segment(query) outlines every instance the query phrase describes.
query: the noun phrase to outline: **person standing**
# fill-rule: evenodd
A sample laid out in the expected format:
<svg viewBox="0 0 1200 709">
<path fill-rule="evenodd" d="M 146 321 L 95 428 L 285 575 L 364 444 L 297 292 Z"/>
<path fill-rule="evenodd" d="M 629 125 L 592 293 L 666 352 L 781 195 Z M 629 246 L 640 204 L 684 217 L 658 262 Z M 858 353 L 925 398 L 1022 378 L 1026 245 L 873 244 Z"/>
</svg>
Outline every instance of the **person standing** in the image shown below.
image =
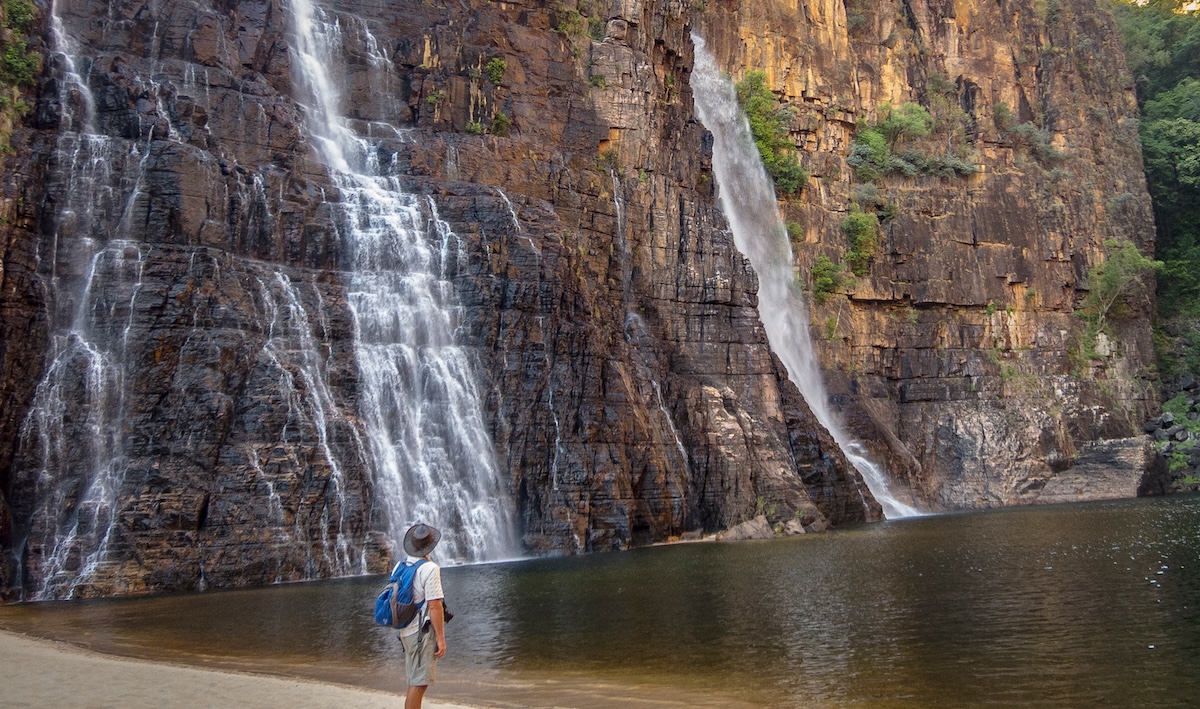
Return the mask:
<svg viewBox="0 0 1200 709">
<path fill-rule="evenodd" d="M 418 523 L 409 528 L 404 537 L 403 546 L 408 557 L 400 563 L 415 564 L 421 560 L 425 562 L 417 569 L 413 583 L 413 602 L 420 604 L 420 609 L 411 622 L 398 632 L 405 651 L 406 676 L 408 687 L 405 699 L 405 709 L 421 709 L 425 691 L 435 680 L 436 660 L 444 656 L 446 651 L 443 593 L 439 566 L 430 560 L 430 555 L 440 540 L 440 531 L 426 524 Z"/>
</svg>

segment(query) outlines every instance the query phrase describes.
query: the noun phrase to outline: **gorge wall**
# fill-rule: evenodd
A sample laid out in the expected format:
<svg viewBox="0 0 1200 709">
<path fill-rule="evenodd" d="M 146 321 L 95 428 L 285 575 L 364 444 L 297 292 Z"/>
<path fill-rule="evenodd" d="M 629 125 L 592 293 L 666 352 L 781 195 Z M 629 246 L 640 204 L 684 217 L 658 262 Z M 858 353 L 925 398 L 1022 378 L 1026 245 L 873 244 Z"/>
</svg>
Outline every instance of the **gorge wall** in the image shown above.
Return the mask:
<svg viewBox="0 0 1200 709">
<path fill-rule="evenodd" d="M 939 2 L 440 1 L 345 1 L 322 6 L 338 28 L 341 110 L 381 167 L 414 195 L 457 302 L 454 338 L 472 351 L 484 418 L 526 550 L 611 550 L 734 525 L 759 514 L 811 528 L 878 517 L 878 507 L 771 354 L 756 311 L 756 275 L 735 248 L 715 201 L 710 141 L 695 118 L 689 85 L 692 30 L 699 30 L 734 77 L 757 68 L 792 112 L 791 133 L 813 178 L 783 213 L 804 228 L 794 243 L 801 275 L 822 254 L 843 258 L 841 223 L 862 185 L 846 162 L 856 128 L 874 120 L 883 102 L 953 100 L 974 128 L 961 137 L 981 171 L 964 177 L 888 176 L 875 181 L 880 200 L 897 206 L 869 270 L 812 311 L 835 401 L 853 429 L 925 507 L 952 508 L 1033 502 L 1050 480 L 1086 461 L 1093 442 L 1129 439 L 1155 403 L 1146 376 L 1152 352 L 1146 318 L 1126 320 L 1099 360 L 1072 357 L 1083 323 L 1073 314 L 1108 238 L 1129 238 L 1147 251 L 1152 232 L 1134 120 L 1135 106 L 1111 23 L 1092 0 Z M 364 380 L 355 357 L 345 196 L 316 155 L 295 67 L 295 30 L 285 2 L 60 3 L 61 33 L 43 17 L 48 58 L 33 105 L 5 158 L 0 299 L 0 588 L 5 597 L 95 595 L 261 583 L 381 570 L 392 545 L 363 414 Z M 1052 140 L 1052 162 L 993 120 L 1000 102 Z"/>
<path fill-rule="evenodd" d="M 1152 208 L 1144 186 L 1132 79 L 1126 70 L 1110 15 L 1094 2 L 910 2 L 845 2 L 808 4 L 793 11 L 780 2 L 734 10 L 735 22 L 712 25 L 710 43 L 739 67 L 766 70 L 770 84 L 794 111 L 792 134 L 807 153 L 803 162 L 815 174 L 803 198 L 785 203 L 785 213 L 804 230 L 797 244 L 803 272 L 823 253 L 838 258 L 848 249 L 839 227 L 850 202 L 883 205 L 880 247 L 868 270 L 812 312 L 829 380 L 865 430 L 874 426 L 880 435 L 867 436 L 896 475 L 907 475 L 919 498 L 934 508 L 982 507 L 1037 502 L 1048 483 L 1074 466 L 1122 453 L 1141 462 L 1120 487 L 1129 495 L 1139 488 L 1141 471 L 1153 466 L 1153 455 L 1137 427 L 1158 404 L 1153 390 L 1152 287 L 1140 292 L 1111 339 L 1104 335 L 1088 353 L 1078 310 L 1089 287 L 1087 276 L 1113 242 L 1133 242 L 1143 254 L 1153 254 Z M 967 159 L 978 168 L 972 175 L 885 174 L 865 191 L 846 163 L 854 132 L 879 119 L 881 107 L 919 101 L 945 126 L 917 151 Z"/>
</svg>

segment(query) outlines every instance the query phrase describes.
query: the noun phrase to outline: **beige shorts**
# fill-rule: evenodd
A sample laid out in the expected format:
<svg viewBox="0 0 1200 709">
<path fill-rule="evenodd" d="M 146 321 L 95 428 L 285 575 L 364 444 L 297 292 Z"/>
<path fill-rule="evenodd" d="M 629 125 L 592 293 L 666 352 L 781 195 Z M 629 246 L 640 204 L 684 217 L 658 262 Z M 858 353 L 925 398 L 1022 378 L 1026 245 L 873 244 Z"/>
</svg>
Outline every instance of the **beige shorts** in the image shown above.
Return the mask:
<svg viewBox="0 0 1200 709">
<path fill-rule="evenodd" d="M 400 636 L 405 652 L 406 677 L 408 686 L 428 686 L 434 684 L 436 672 L 436 659 L 434 655 L 437 645 L 435 633 L 431 631 L 421 632 L 405 636 Z"/>
</svg>

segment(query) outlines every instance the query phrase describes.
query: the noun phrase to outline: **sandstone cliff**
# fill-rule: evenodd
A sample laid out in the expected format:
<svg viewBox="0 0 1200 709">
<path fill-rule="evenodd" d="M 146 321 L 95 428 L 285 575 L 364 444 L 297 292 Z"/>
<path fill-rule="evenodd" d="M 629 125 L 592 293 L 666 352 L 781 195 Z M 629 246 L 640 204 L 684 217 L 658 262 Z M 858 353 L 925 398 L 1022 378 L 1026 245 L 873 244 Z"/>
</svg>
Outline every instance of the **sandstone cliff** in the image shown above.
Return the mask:
<svg viewBox="0 0 1200 709">
<path fill-rule="evenodd" d="M 857 186 L 846 161 L 853 133 L 886 102 L 929 101 L 931 76 L 944 77 L 975 129 L 966 139 L 982 171 L 968 177 L 884 177 L 877 188 L 898 209 L 868 274 L 813 311 L 831 381 L 850 424 L 929 507 L 1010 504 L 1028 500 L 1090 440 L 1131 436 L 1154 401 L 1143 376 L 1150 356 L 1148 325 L 1128 324 L 1108 358 L 1079 367 L 1069 354 L 1082 326 L 1072 313 L 1107 237 L 1152 238 L 1129 89 L 1111 25 L 1091 0 L 1065 0 L 1040 13 L 1032 2 L 956 3 L 557 1 L 349 2 L 327 5 L 345 51 L 336 68 L 351 129 L 380 145 L 379 158 L 425 206 L 432 239 L 443 238 L 458 304 L 458 339 L 474 351 L 487 428 L 528 549 L 579 551 L 623 548 L 699 529 L 727 528 L 757 515 L 818 525 L 877 517 L 877 508 L 770 352 L 756 312 L 755 274 L 734 248 L 715 203 L 708 140 L 692 114 L 690 30 L 702 31 L 733 75 L 759 68 L 794 114 L 792 133 L 814 178 L 784 212 L 805 227 L 796 265 L 803 274 L 820 253 L 842 256 L 841 222 Z M 388 544 L 360 410 L 363 394 L 346 294 L 348 250 L 338 188 L 315 157 L 295 79 L 294 30 L 283 2 L 62 4 L 70 51 L 46 29 L 51 54 L 33 110 L 5 166 L 0 329 L 0 543 L 13 554 L 0 569 L 5 594 L 85 595 L 269 582 L 380 569 Z M 991 120 L 998 102 L 1043 128 L 1062 157 L 1046 166 Z M 87 502 L 95 485 L 113 486 L 112 503 Z M 78 124 L 91 101 L 96 125 Z"/>
<path fill-rule="evenodd" d="M 1088 288 L 1087 273 L 1102 257 L 1106 240 L 1127 240 L 1152 253 L 1152 217 L 1141 168 L 1134 96 L 1111 19 L 1096 3 L 1065 1 L 1039 3 L 847 2 L 847 33 L 840 32 L 839 3 L 809 8 L 795 30 L 782 18 L 791 13 L 742 10 L 736 32 L 716 33 L 744 66 L 767 66 L 776 87 L 797 109 L 796 134 L 818 179 L 791 211 L 805 227 L 801 261 L 846 248 L 837 226 L 860 180 L 848 180 L 844 159 L 852 131 L 877 117 L 879 106 L 915 100 L 936 111 L 947 102 L 962 120 L 961 135 L 946 134 L 935 153 L 956 147 L 980 169 L 970 176 L 882 177 L 878 194 L 896 216 L 883 226 L 881 249 L 866 275 L 814 312 L 814 323 L 823 324 L 823 360 L 845 395 L 884 433 L 872 439 L 893 443 L 892 469 L 912 471 L 914 484 L 934 507 L 972 507 L 1035 502 L 1047 481 L 1074 464 L 1085 441 L 1137 437 L 1138 423 L 1156 404 L 1149 369 L 1153 356 L 1148 320 L 1153 306 L 1146 294 L 1095 359 L 1082 354 L 1083 322 L 1074 314 Z M 779 42 L 777 38 L 797 34 L 800 42 Z M 1129 471 L 1135 490 L 1140 470 Z"/>
</svg>

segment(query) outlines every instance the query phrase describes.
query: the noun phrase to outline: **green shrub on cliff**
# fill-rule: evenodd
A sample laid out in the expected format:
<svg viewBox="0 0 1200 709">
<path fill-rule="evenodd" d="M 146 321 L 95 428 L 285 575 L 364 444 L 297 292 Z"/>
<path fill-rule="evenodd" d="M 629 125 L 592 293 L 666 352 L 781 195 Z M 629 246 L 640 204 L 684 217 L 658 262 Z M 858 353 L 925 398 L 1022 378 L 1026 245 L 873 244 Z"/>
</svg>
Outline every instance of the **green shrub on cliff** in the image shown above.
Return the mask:
<svg viewBox="0 0 1200 709">
<path fill-rule="evenodd" d="M 908 147 L 896 153 L 897 146 L 902 143 L 929 136 L 935 127 L 935 121 L 927 110 L 915 103 L 907 102 L 895 108 L 886 103 L 882 108 L 879 121 L 860 130 L 855 137 L 847 161 L 861 181 L 872 182 L 888 174 L 901 174 L 911 178 L 922 174 L 940 177 L 966 176 L 977 171 L 977 167 L 965 156 L 966 146 L 960 146 L 960 154 L 930 155 L 914 147 Z"/>
<path fill-rule="evenodd" d="M 848 216 L 841 222 L 841 229 L 846 236 L 849 248 L 845 256 L 846 262 L 855 276 L 863 276 L 867 273 L 870 260 L 878 250 L 878 217 L 872 212 L 864 212 L 860 206 L 852 203 Z"/>
<path fill-rule="evenodd" d="M 993 122 L 996 128 L 1003 132 L 1009 131 L 1015 124 L 1016 119 L 1011 109 L 1006 102 L 1001 102 L 993 104 Z"/>
<path fill-rule="evenodd" d="M 814 301 L 818 304 L 823 304 L 842 284 L 842 267 L 823 254 L 816 259 L 810 272 L 811 290 Z"/>
<path fill-rule="evenodd" d="M 28 0 L 1 0 L 0 7 L 4 14 L 4 28 L 13 30 L 21 34 L 26 34 L 30 31 L 33 21 L 37 16 L 37 8 Z"/>
<path fill-rule="evenodd" d="M 1026 122 L 1015 126 L 1008 131 L 1017 143 L 1022 144 L 1029 148 L 1036 159 L 1043 163 L 1053 162 L 1062 158 L 1062 153 L 1052 146 L 1052 134 L 1030 122 Z"/>
<path fill-rule="evenodd" d="M 491 83 L 498 86 L 502 84 L 505 73 L 507 69 L 507 63 L 502 59 L 495 57 L 487 62 L 483 70 Z"/>
<path fill-rule="evenodd" d="M 491 125 L 491 133 L 498 136 L 507 137 L 510 133 L 512 122 L 510 118 L 503 112 L 497 112 L 493 117 Z"/>
<path fill-rule="evenodd" d="M 921 174 L 947 178 L 972 174 L 978 170 L 977 166 L 967 158 L 956 155 L 928 155 L 916 150 L 906 150 L 896 157 L 900 171 L 909 176 Z"/>
<path fill-rule="evenodd" d="M 876 128 L 869 127 L 860 131 L 854 140 L 847 162 L 855 171 L 856 177 L 866 182 L 873 182 L 897 168 L 893 160 L 893 156 L 886 139 L 882 132 Z"/>
<path fill-rule="evenodd" d="M 750 71 L 736 86 L 737 99 L 748 119 L 756 146 L 766 169 L 779 191 L 785 194 L 792 194 L 802 189 L 810 176 L 799 163 L 795 147 L 788 135 L 788 125 L 791 115 L 787 109 L 780 107 L 774 95 L 766 85 L 766 74 L 761 71 Z"/>
<path fill-rule="evenodd" d="M 569 36 L 581 36 L 585 34 L 587 30 L 587 20 L 575 9 L 559 11 L 558 20 L 555 29 L 562 34 Z"/>
<path fill-rule="evenodd" d="M 1175 418 L 1175 423 L 1183 425 L 1189 432 L 1200 433 L 1200 421 L 1187 418 L 1192 406 L 1190 398 L 1185 393 L 1180 393 L 1171 399 L 1163 403 L 1162 411 L 1172 413 Z"/>
<path fill-rule="evenodd" d="M 934 123 L 929 111 L 920 105 L 912 102 L 906 102 L 898 107 L 893 107 L 889 104 L 885 104 L 880 110 L 880 120 L 877 125 L 878 129 L 887 140 L 889 148 L 894 149 L 899 140 L 909 138 L 918 138 L 927 136 L 931 133 Z"/>
<path fill-rule="evenodd" d="M 32 87 L 41 69 L 42 56 L 28 47 L 26 37 L 31 31 L 38 12 L 37 7 L 27 0 L 0 0 L 0 86 L 0 149 L 7 152 L 10 148 L 9 139 L 13 125 L 28 108 L 21 99 L 21 89 Z"/>
</svg>

